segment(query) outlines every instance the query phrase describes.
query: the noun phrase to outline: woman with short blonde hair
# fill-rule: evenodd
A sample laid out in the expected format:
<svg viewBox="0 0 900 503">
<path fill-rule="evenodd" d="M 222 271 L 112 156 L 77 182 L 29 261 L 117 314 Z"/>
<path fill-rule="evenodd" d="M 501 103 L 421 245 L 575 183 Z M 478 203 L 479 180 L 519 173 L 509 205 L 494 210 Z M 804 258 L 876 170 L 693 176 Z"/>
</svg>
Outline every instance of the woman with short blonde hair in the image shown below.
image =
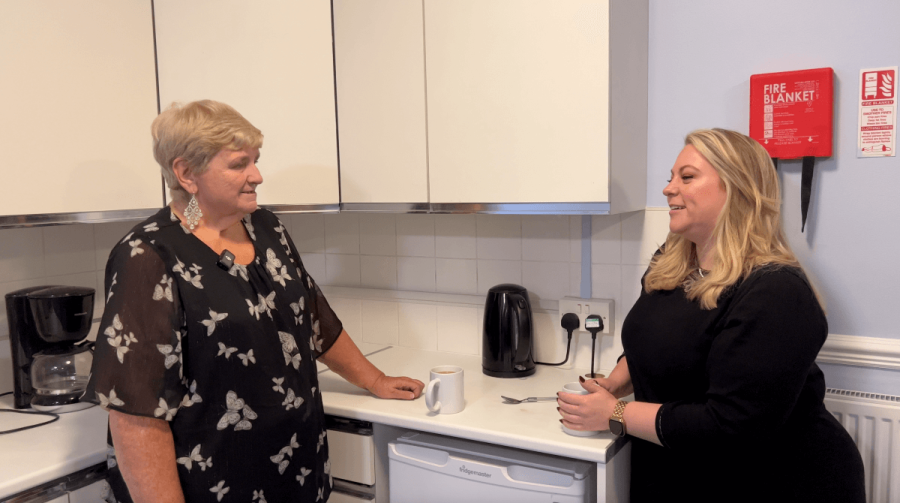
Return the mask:
<svg viewBox="0 0 900 503">
<path fill-rule="evenodd" d="M 664 190 L 670 209 L 670 233 L 664 246 L 656 253 L 644 278 L 641 294 L 622 325 L 623 356 L 609 377 L 581 381 L 589 395 L 558 394 L 562 425 L 574 430 L 609 430 L 617 436 L 632 436 L 631 503 L 668 501 L 719 502 L 769 501 L 832 503 L 861 503 L 865 501 L 863 463 L 851 437 L 824 407 L 825 377 L 814 361 L 828 334 L 824 310 L 784 237 L 780 219 L 780 196 L 775 168 L 762 145 L 735 131 L 715 129 L 690 132 L 672 170 L 672 177 Z M 635 401 L 620 400 L 633 392 Z"/>
</svg>

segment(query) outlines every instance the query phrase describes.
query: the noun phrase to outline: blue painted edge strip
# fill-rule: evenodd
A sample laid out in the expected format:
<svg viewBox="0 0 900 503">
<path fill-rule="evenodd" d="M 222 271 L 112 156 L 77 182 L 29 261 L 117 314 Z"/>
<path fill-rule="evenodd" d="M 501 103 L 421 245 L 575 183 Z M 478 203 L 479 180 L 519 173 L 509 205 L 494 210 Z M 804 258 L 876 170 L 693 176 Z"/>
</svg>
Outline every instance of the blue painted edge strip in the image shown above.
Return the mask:
<svg viewBox="0 0 900 503">
<path fill-rule="evenodd" d="M 591 240 L 592 228 L 592 215 L 582 215 L 581 230 L 581 275 L 580 294 L 581 298 L 588 299 L 592 298 L 592 270 L 591 266 L 592 244 Z"/>
</svg>

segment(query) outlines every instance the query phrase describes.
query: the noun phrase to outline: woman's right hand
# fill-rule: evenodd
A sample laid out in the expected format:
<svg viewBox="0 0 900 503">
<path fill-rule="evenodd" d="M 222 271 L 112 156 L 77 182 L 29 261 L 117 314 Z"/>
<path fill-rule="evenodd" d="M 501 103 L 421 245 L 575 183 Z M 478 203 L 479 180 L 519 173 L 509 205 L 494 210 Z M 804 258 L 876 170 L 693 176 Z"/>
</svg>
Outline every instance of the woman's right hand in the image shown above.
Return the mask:
<svg viewBox="0 0 900 503">
<path fill-rule="evenodd" d="M 590 392 L 596 391 L 598 387 L 603 388 L 617 398 L 621 398 L 629 395 L 633 393 L 633 388 L 627 364 L 626 358 L 622 357 L 608 378 L 599 377 L 588 380 L 580 376 L 579 380 L 584 388 Z"/>
</svg>

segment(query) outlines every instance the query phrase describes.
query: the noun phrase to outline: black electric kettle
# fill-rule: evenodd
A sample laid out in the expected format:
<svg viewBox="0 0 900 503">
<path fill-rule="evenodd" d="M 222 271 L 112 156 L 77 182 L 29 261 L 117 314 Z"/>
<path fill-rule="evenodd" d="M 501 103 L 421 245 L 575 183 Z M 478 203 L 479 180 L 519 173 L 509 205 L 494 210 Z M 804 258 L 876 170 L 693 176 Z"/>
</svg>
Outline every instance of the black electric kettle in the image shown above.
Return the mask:
<svg viewBox="0 0 900 503">
<path fill-rule="evenodd" d="M 489 290 L 486 298 L 483 327 L 483 346 L 482 351 L 483 373 L 491 377 L 510 378 L 528 376 L 534 374 L 536 369 L 533 354 L 533 328 L 531 308 L 526 288 L 513 284 L 502 284 L 493 287 Z"/>
</svg>

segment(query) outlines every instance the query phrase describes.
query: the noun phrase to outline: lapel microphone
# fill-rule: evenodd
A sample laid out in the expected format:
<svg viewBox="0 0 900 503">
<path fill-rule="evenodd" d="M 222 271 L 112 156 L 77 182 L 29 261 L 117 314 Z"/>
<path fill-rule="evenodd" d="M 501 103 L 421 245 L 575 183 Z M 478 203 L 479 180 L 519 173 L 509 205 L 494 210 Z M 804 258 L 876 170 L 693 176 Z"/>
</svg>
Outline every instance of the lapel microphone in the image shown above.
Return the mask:
<svg viewBox="0 0 900 503">
<path fill-rule="evenodd" d="M 218 258 L 217 265 L 221 268 L 226 271 L 230 271 L 230 270 L 234 263 L 235 255 L 228 250 L 224 249 Z"/>
</svg>

